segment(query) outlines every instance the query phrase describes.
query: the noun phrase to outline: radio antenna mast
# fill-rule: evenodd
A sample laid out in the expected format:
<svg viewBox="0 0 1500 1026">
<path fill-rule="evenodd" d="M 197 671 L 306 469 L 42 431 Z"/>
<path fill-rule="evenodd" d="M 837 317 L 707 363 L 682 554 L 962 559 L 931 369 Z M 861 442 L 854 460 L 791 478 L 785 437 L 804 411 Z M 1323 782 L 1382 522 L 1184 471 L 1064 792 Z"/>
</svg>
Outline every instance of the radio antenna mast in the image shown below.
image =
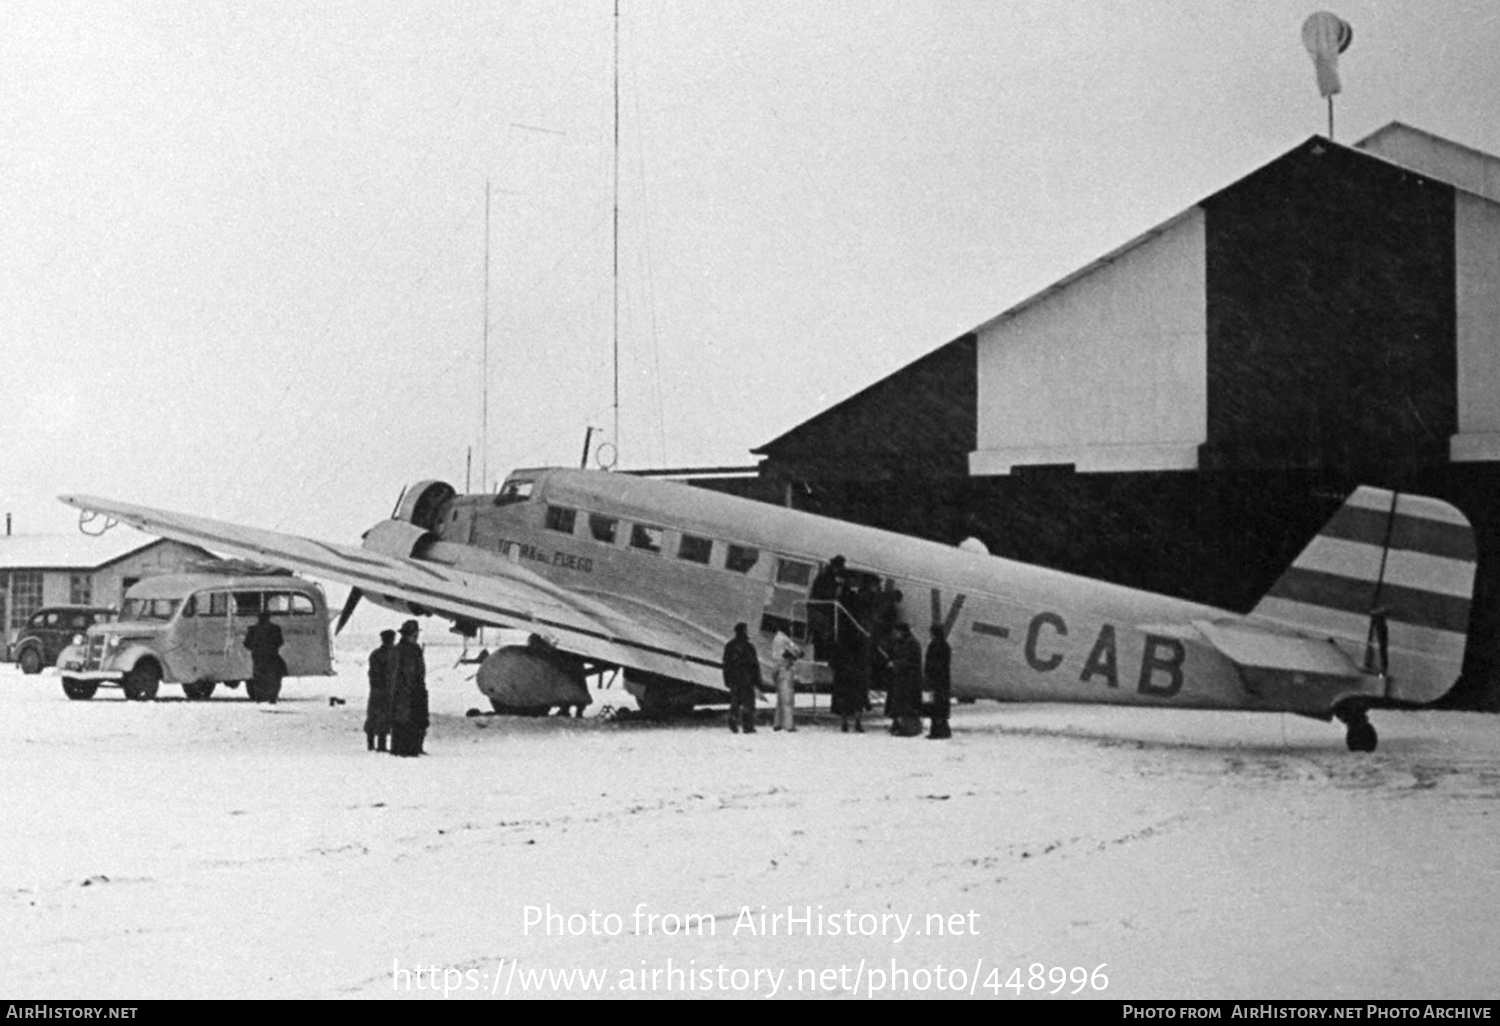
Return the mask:
<svg viewBox="0 0 1500 1026">
<path fill-rule="evenodd" d="M 490 320 L 490 202 L 491 184 L 488 177 L 485 184 L 484 273 L 483 303 L 482 402 L 481 489 L 487 492 L 489 485 L 487 464 L 488 454 L 488 394 L 489 390 L 488 343 Z"/>
<path fill-rule="evenodd" d="M 619 172 L 620 115 L 619 94 L 619 0 L 615 0 L 613 20 L 614 38 L 613 95 L 613 352 L 613 417 L 614 441 L 617 452 L 620 442 L 619 398 Z"/>
</svg>

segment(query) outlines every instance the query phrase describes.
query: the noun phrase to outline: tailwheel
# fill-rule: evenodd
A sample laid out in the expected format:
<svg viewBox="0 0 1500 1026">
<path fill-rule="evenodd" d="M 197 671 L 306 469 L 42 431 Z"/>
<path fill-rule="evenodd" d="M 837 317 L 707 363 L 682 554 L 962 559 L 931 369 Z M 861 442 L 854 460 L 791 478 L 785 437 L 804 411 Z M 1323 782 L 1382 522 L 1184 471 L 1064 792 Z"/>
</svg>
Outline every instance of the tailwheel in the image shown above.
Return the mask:
<svg viewBox="0 0 1500 1026">
<path fill-rule="evenodd" d="M 1367 711 L 1361 708 L 1340 714 L 1339 718 L 1346 724 L 1346 745 L 1351 752 L 1375 752 L 1378 742 L 1378 734 L 1368 719 Z"/>
</svg>

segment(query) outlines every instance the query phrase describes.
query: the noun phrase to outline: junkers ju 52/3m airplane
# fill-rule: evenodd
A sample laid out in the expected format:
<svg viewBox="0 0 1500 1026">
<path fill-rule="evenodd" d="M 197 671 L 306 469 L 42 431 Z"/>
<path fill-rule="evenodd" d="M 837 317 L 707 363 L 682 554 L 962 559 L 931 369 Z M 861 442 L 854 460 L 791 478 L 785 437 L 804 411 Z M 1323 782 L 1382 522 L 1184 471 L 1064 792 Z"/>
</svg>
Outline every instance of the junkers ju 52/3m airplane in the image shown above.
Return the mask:
<svg viewBox="0 0 1500 1026">
<path fill-rule="evenodd" d="M 928 621 L 945 625 L 952 643 L 954 697 L 1280 711 L 1345 722 L 1350 749 L 1373 750 L 1377 739 L 1366 710 L 1430 703 L 1451 688 L 1462 666 L 1476 558 L 1473 532 L 1462 514 L 1441 500 L 1360 487 L 1248 616 L 684 485 L 618 473 L 553 468 L 512 472 L 497 494 L 459 495 L 445 483 L 426 481 L 407 488 L 393 516 L 368 530 L 358 548 L 84 496 L 65 496 L 62 501 L 157 534 L 351 585 L 345 621 L 359 595 L 404 613 L 446 616 L 463 632 L 488 624 L 530 631 L 530 642 L 489 654 L 476 678 L 498 711 L 587 703 L 586 674 L 616 668 L 647 712 L 723 700 L 721 647 L 733 623 L 748 621 L 765 662 L 773 632 L 806 623 L 811 584 L 822 561 L 842 553 L 850 571 L 904 593 L 903 615 L 921 634 Z"/>
</svg>

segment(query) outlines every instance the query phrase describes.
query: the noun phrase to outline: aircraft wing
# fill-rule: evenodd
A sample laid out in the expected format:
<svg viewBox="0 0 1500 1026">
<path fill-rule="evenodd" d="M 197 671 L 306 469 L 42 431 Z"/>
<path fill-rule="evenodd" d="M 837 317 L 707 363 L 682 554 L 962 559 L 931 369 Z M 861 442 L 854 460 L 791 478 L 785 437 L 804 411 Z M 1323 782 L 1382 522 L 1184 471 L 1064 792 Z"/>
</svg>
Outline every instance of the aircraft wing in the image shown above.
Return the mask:
<svg viewBox="0 0 1500 1026">
<path fill-rule="evenodd" d="M 520 565 L 498 560 L 480 572 L 437 561 L 388 555 L 361 548 L 83 495 L 68 495 L 59 499 L 83 510 L 104 515 L 152 534 L 279 566 L 360 589 L 369 594 L 410 603 L 437 614 L 481 624 L 532 631 L 562 651 L 588 659 L 662 675 L 722 690 L 721 651 L 712 639 L 665 630 L 650 617 L 620 609 L 599 598 L 568 591 Z"/>
</svg>

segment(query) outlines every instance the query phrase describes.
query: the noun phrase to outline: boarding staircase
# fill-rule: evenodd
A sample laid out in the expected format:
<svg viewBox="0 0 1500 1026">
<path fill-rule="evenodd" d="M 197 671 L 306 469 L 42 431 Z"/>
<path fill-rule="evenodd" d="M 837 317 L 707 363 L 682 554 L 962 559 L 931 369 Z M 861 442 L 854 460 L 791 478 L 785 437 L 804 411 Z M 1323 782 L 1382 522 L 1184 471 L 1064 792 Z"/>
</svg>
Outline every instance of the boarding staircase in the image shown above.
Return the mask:
<svg viewBox="0 0 1500 1026">
<path fill-rule="evenodd" d="M 797 691 L 813 694 L 813 708 L 817 707 L 816 696 L 821 693 L 831 693 L 833 678 L 832 666 L 828 661 L 816 659 L 810 625 L 813 618 L 808 614 L 823 607 L 831 612 L 831 643 L 836 646 L 848 641 L 853 631 L 862 646 L 869 639 L 870 633 L 844 604 L 836 600 L 801 599 L 792 604 L 792 626 L 800 629 L 800 638 L 794 635 L 794 639 L 804 646 L 805 656 L 797 662 L 793 672 Z"/>
</svg>

